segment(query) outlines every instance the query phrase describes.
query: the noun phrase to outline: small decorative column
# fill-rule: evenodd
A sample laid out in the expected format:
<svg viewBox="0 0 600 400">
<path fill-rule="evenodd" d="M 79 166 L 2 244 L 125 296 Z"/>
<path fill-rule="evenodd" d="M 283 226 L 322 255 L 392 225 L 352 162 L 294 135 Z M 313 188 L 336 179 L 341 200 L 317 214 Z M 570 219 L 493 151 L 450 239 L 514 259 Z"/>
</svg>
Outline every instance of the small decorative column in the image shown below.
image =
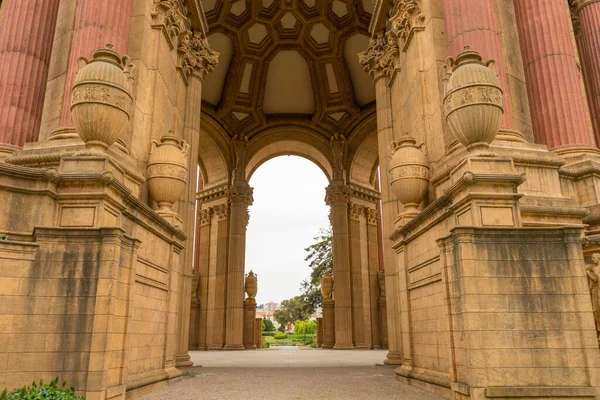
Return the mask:
<svg viewBox="0 0 600 400">
<path fill-rule="evenodd" d="M 323 317 L 322 320 L 322 348 L 327 349 L 333 349 L 335 342 L 335 326 L 334 303 L 332 296 L 334 283 L 331 274 L 327 272 L 323 277 L 321 283 L 321 291 L 323 299 L 322 304 Z"/>
<path fill-rule="evenodd" d="M 570 28 L 570 15 L 566 2 L 551 0 L 520 0 L 514 2 L 525 71 L 535 139 L 537 143 L 546 144 L 551 150 L 561 146 L 571 145 L 590 146 L 594 143 L 587 122 L 587 117 Z"/>
<path fill-rule="evenodd" d="M 323 344 L 323 317 L 318 317 L 316 320 L 317 332 L 316 348 L 321 348 Z"/>
<path fill-rule="evenodd" d="M 22 147 L 24 143 L 38 140 L 53 40 L 60 0 L 9 0 L 2 5 L 2 22 L 0 26 L 0 144 Z M 99 46 L 91 47 L 90 55 Z"/>
<path fill-rule="evenodd" d="M 257 349 L 263 348 L 262 347 L 262 323 L 263 319 L 261 318 L 255 318 L 255 323 L 254 327 L 255 331 L 254 338 L 255 336 L 255 345 Z"/>
<path fill-rule="evenodd" d="M 230 212 L 229 253 L 227 276 L 227 295 L 226 336 L 225 350 L 240 350 L 244 348 L 243 340 L 244 312 L 244 277 L 245 259 L 246 231 L 249 218 L 248 208 L 253 202 L 252 194 L 253 190 L 245 181 L 237 181 L 229 188 Z"/>
<path fill-rule="evenodd" d="M 255 297 L 257 293 L 257 277 L 251 270 L 247 276 L 246 274 L 245 290 L 248 296 L 244 302 L 244 345 L 245 349 L 256 349 L 256 331 L 255 327 L 256 323 L 256 301 Z"/>
<path fill-rule="evenodd" d="M 77 64 L 80 56 L 90 57 L 95 49 L 104 47 L 108 43 L 112 44 L 115 51 L 121 54 L 126 53 L 128 40 L 133 0 L 80 0 L 77 6 L 74 29 L 64 94 L 63 106 L 60 127 L 71 127 L 73 123 L 70 110 L 72 86 L 78 69 Z"/>
<path fill-rule="evenodd" d="M 575 0 L 573 3 L 574 12 L 578 20 L 578 25 L 575 29 L 584 76 L 587 84 L 587 95 L 590 111 L 595 139 L 597 147 L 600 147 L 600 2 L 596 0 Z"/>
<path fill-rule="evenodd" d="M 494 59 L 496 63 L 495 68 L 499 78 L 504 95 L 504 106 L 505 112 L 502 122 L 502 128 L 509 129 L 513 126 L 508 82 L 502 50 L 496 0 L 479 0 L 475 3 L 471 0 L 443 0 L 446 29 L 446 34 L 448 45 L 448 53 L 452 56 L 456 56 L 463 51 L 464 46 L 469 46 L 479 52 L 486 59 Z"/>
</svg>

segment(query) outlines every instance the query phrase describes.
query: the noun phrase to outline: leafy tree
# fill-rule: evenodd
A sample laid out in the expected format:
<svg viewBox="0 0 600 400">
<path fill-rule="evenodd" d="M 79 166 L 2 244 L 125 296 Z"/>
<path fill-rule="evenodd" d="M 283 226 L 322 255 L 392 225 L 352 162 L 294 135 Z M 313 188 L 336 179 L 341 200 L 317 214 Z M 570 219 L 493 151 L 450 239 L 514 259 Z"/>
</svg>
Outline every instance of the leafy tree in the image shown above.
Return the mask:
<svg viewBox="0 0 600 400">
<path fill-rule="evenodd" d="M 298 320 L 295 324 L 294 334 L 301 335 L 312 335 L 316 334 L 316 323 L 313 321 L 308 320 L 302 321 Z"/>
<path fill-rule="evenodd" d="M 288 300 L 283 300 L 280 305 L 280 309 L 274 312 L 274 316 L 277 321 L 283 326 L 290 322 L 294 322 L 297 320 L 304 320 L 310 318 L 311 312 L 307 311 L 307 306 L 302 296 L 297 296 L 293 298 Z"/>
<path fill-rule="evenodd" d="M 263 319 L 262 324 L 262 331 L 265 332 L 272 332 L 276 330 L 272 321 L 268 319 Z"/>
<path fill-rule="evenodd" d="M 320 231 L 320 235 L 314 238 L 315 243 L 305 249 L 308 254 L 304 260 L 309 262 L 309 266 L 312 270 L 311 274 L 309 279 L 304 280 L 301 284 L 302 297 L 307 308 L 306 311 L 311 314 L 322 304 L 322 297 L 320 289 L 321 279 L 326 272 L 333 273 L 332 238 L 332 231 L 330 227 L 329 229 Z"/>
</svg>

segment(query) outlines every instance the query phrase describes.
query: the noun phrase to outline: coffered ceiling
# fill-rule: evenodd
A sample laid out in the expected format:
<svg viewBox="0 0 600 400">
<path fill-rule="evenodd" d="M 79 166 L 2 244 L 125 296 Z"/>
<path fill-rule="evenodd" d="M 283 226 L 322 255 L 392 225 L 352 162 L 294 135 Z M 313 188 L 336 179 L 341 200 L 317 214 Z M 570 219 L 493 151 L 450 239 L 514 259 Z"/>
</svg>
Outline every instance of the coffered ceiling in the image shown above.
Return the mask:
<svg viewBox="0 0 600 400">
<path fill-rule="evenodd" d="M 230 135 L 241 134 L 251 137 L 274 125 L 297 124 L 307 125 L 326 136 L 341 132 L 348 136 L 359 123 L 374 113 L 374 84 L 358 63 L 357 53 L 364 50 L 369 42 L 368 27 L 371 17 L 373 0 L 202 0 L 209 26 L 209 42 L 212 48 L 221 54 L 219 64 L 213 73 L 206 78 L 203 89 L 203 111 L 221 124 Z"/>
</svg>

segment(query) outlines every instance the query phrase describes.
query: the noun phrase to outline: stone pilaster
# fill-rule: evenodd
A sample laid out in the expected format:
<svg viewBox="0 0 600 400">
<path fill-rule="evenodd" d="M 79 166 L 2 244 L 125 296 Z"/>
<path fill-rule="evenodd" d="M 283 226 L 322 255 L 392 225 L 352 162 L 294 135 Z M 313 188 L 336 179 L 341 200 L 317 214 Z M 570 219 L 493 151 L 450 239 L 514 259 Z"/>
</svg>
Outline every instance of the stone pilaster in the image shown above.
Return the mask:
<svg viewBox="0 0 600 400">
<path fill-rule="evenodd" d="M 371 339 L 370 348 L 381 348 L 381 325 L 378 302 L 380 297 L 378 273 L 379 273 L 379 255 L 378 232 L 379 213 L 376 208 L 370 207 L 365 208 L 366 216 L 366 243 L 368 251 L 368 258 L 367 256 L 368 268 L 365 275 L 368 276 L 368 283 L 369 295 L 365 302 L 369 309 L 369 320 L 365 320 L 365 324 L 369 324 L 371 329 Z"/>
<path fill-rule="evenodd" d="M 331 206 L 330 218 L 333 234 L 332 244 L 333 250 L 333 267 L 335 302 L 335 349 L 354 349 L 352 322 L 352 302 L 351 269 L 349 255 L 349 241 L 348 204 L 351 191 L 343 182 L 335 181 L 327 188 L 326 203 Z"/>
<path fill-rule="evenodd" d="M 446 29 L 446 34 L 448 45 L 448 53 L 455 57 L 463 51 L 465 46 L 469 46 L 481 54 L 484 60 L 495 59 L 495 67 L 504 95 L 504 113 L 502 124 L 502 129 L 511 129 L 513 125 L 509 87 L 501 44 L 499 20 L 498 18 L 496 0 L 479 0 L 476 6 L 469 0 L 443 0 Z"/>
<path fill-rule="evenodd" d="M 79 57 L 90 57 L 97 48 L 104 48 L 107 43 L 113 44 L 113 49 L 120 54 L 126 54 L 129 35 L 129 31 L 133 0 L 80 0 L 77 6 L 73 36 L 71 46 L 67 76 L 65 87 L 62 112 L 60 124 L 61 127 L 69 127 L 73 125 L 70 108 L 73 83 L 78 70 L 78 63 Z"/>
<path fill-rule="evenodd" d="M 238 181 L 229 187 L 230 215 L 230 223 L 227 280 L 227 294 L 226 335 L 225 350 L 240 350 L 244 349 L 243 338 L 244 275 L 245 263 L 246 231 L 248 220 L 248 206 L 253 203 L 252 189 L 245 181 Z"/>
<path fill-rule="evenodd" d="M 589 129 L 582 89 L 579 78 L 578 68 L 570 28 L 570 17 L 567 5 L 561 1 L 543 0 L 519 0 L 514 3 L 525 71 L 535 139 L 537 143 L 545 144 L 551 149 L 571 145 L 593 146 L 592 134 Z"/>
<path fill-rule="evenodd" d="M 381 33 L 372 38 L 366 51 L 360 55 L 360 62 L 373 79 L 375 84 L 376 94 L 379 162 L 381 171 L 380 178 L 380 186 L 382 205 L 383 264 L 385 265 L 385 281 L 389 292 L 394 294 L 398 277 L 395 264 L 395 254 L 392 247 L 393 243 L 389 238 L 394 229 L 393 222 L 400 211 L 398 202 L 393 198 L 389 181 L 389 163 L 388 146 L 394 140 L 393 131 L 393 116 L 390 93 L 388 85 L 390 75 L 394 68 L 394 64 L 399 50 L 394 46 L 388 43 L 385 35 Z M 390 364 L 401 364 L 401 338 L 399 305 L 397 301 L 397 296 L 390 296 L 386 307 L 389 344 L 389 350 L 385 363 Z"/>
<path fill-rule="evenodd" d="M 199 233 L 198 252 L 198 290 L 197 288 L 199 306 L 197 324 L 198 328 L 197 335 L 197 350 L 206 350 L 207 346 L 207 319 L 209 286 L 211 253 L 211 216 L 212 208 L 199 210 L 198 224 L 200 225 Z M 217 243 L 213 244 L 216 248 Z M 218 227 L 218 222 L 215 223 Z"/>
<path fill-rule="evenodd" d="M 2 5 L 3 22 L 0 26 L 0 147 L 2 144 L 22 147 L 24 143 L 38 140 L 53 40 L 60 0 L 15 0 L 6 2 Z"/>
<path fill-rule="evenodd" d="M 594 134 L 597 148 L 600 145 L 600 2 L 596 0 L 577 0 L 573 2 L 574 12 L 578 22 L 576 29 L 576 36 L 580 53 L 580 59 L 588 93 L 587 94 L 588 101 Z"/>
</svg>

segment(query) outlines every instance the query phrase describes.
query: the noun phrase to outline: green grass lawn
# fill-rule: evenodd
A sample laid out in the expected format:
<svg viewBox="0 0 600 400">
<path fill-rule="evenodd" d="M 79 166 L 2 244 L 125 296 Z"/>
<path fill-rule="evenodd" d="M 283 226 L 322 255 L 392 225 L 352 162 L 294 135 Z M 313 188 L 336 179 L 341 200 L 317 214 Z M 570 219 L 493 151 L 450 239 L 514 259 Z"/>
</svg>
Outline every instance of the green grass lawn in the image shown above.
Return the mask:
<svg viewBox="0 0 600 400">
<path fill-rule="evenodd" d="M 300 335 L 288 334 L 286 339 L 276 339 L 271 336 L 263 336 L 265 341 L 272 345 L 279 346 L 293 346 L 297 345 L 302 346 L 302 341 L 305 337 L 305 335 Z M 306 335 L 306 338 L 311 338 L 312 336 L 315 341 L 316 339 L 316 335 Z"/>
</svg>

